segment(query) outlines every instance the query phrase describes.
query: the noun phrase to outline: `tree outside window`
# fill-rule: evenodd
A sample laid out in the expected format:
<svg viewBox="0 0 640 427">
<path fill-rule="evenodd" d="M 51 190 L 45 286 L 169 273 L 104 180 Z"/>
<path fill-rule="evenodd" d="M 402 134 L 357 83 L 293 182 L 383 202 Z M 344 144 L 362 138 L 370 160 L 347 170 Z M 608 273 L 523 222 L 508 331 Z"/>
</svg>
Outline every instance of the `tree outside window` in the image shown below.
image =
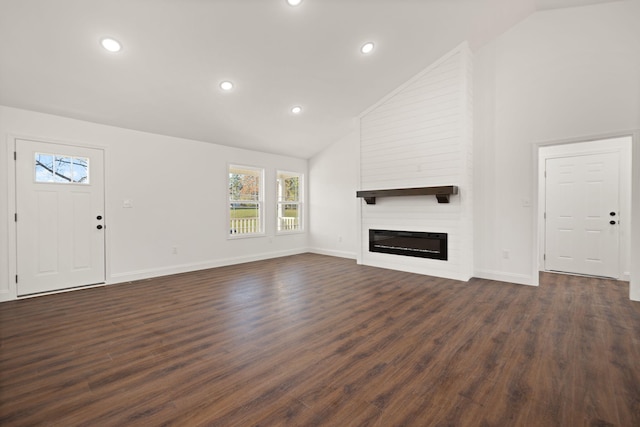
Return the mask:
<svg viewBox="0 0 640 427">
<path fill-rule="evenodd" d="M 229 234 L 233 236 L 259 234 L 263 233 L 263 217 L 262 213 L 263 197 L 263 183 L 264 169 L 256 168 L 246 166 L 230 165 L 228 176 L 229 200 Z"/>
<path fill-rule="evenodd" d="M 277 228 L 278 232 L 294 232 L 303 230 L 302 213 L 302 188 L 302 174 L 291 172 L 277 171 L 277 190 L 278 194 L 277 205 Z"/>
</svg>

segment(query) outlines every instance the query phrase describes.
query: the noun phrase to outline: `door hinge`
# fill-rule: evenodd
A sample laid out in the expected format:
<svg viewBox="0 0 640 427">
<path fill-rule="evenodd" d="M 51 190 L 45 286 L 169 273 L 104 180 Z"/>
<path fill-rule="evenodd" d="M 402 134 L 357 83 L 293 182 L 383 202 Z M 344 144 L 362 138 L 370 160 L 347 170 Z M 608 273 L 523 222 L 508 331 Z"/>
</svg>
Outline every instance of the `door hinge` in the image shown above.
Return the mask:
<svg viewBox="0 0 640 427">
<path fill-rule="evenodd" d="M 544 214 L 544 219 L 546 219 L 547 215 L 546 217 L 546 212 L 544 212 L 543 216 Z"/>
<path fill-rule="evenodd" d="M 543 260 L 546 260 L 546 254 L 543 254 Z"/>
<path fill-rule="evenodd" d="M 17 153 L 18 152 L 14 151 L 14 161 L 17 160 Z"/>
<path fill-rule="evenodd" d="M 17 222 L 17 212 L 16 214 L 15 212 L 14 217 L 15 222 Z"/>
<path fill-rule="evenodd" d="M 16 274 L 15 278 L 15 282 L 18 283 L 18 275 Z"/>
</svg>

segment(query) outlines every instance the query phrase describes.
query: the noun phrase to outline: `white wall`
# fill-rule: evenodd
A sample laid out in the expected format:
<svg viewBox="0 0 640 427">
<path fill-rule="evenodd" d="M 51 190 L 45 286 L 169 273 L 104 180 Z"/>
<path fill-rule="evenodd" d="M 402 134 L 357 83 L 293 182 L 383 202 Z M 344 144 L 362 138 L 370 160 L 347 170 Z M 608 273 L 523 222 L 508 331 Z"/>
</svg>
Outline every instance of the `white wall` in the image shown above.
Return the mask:
<svg viewBox="0 0 640 427">
<path fill-rule="evenodd" d="M 557 141 L 574 140 L 631 133 L 640 127 L 640 1 L 624 1 L 574 8 L 551 10 L 534 14 L 477 52 L 474 59 L 474 109 L 475 217 L 475 276 L 533 284 L 537 284 L 536 224 L 537 186 L 537 146 L 541 144 Z M 508 260 L 501 255 L 505 249 L 510 255 Z M 640 165 L 636 163 L 634 167 L 636 177 Z M 636 293 L 640 285 L 634 277 Z"/>
<path fill-rule="evenodd" d="M 473 246 L 472 223 L 473 203 L 471 137 L 472 110 L 471 77 L 471 56 L 467 46 L 463 44 L 438 61 L 366 112 L 361 117 L 360 146 L 360 189 L 367 190 L 454 185 L 459 187 L 459 195 L 451 196 L 449 204 L 438 204 L 434 196 L 378 198 L 375 205 L 361 205 L 361 262 L 364 264 L 468 281 L 473 271 L 472 250 Z M 427 232 L 442 232 L 448 234 L 448 260 L 434 260 L 368 252 L 369 229 L 399 230 Z"/>
<path fill-rule="evenodd" d="M 309 160 L 309 170 L 310 240 L 310 247 L 312 251 L 317 253 L 356 259 L 358 246 L 356 221 L 357 217 L 357 206 L 359 201 L 356 197 L 356 190 L 358 181 L 359 147 L 359 132 L 354 131 Z"/>
<path fill-rule="evenodd" d="M 307 250 L 307 234 L 276 235 L 275 174 L 277 169 L 307 173 L 307 160 L 232 148 L 213 144 L 134 131 L 0 106 L 0 186 L 3 190 L 0 194 L 0 300 L 15 298 L 15 225 L 10 219 L 15 208 L 12 172 L 14 165 L 9 157 L 15 136 L 104 147 L 106 152 L 106 198 L 107 282 L 112 283 L 303 252 Z M 226 216 L 226 184 L 228 163 L 266 167 L 266 237 L 229 240 Z M 124 199 L 133 201 L 133 208 L 123 208 Z M 178 247 L 178 255 L 172 254 L 172 247 Z"/>
</svg>

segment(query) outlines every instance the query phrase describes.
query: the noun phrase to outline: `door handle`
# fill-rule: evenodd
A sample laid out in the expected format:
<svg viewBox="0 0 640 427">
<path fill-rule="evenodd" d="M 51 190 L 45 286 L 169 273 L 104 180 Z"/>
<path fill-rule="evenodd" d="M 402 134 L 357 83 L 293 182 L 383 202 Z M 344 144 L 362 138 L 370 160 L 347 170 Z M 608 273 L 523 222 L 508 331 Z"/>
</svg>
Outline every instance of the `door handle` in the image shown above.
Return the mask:
<svg viewBox="0 0 640 427">
<path fill-rule="evenodd" d="M 98 220 L 102 220 L 102 216 L 100 215 L 99 215 L 95 218 Z"/>
<path fill-rule="evenodd" d="M 616 212 L 612 211 L 611 213 L 610 211 L 610 216 L 615 216 L 616 214 Z"/>
<path fill-rule="evenodd" d="M 611 225 L 615 225 L 616 223 L 616 221 L 612 220 L 610 222 Z"/>
<path fill-rule="evenodd" d="M 103 228 L 103 226 L 101 225 L 97 225 L 97 229 L 99 230 Z"/>
</svg>

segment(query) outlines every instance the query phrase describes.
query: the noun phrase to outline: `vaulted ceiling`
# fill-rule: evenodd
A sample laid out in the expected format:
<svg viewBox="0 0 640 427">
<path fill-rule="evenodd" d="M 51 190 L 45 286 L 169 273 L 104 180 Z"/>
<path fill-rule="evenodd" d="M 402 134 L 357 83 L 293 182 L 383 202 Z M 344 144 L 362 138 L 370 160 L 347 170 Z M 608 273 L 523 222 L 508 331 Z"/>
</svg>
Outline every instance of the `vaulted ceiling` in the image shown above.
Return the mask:
<svg viewBox="0 0 640 427">
<path fill-rule="evenodd" d="M 120 127 L 303 158 L 308 158 L 348 133 L 359 113 L 466 39 L 474 50 L 537 10 L 581 6 L 613 0 L 304 0 L 295 8 L 280 0 L 0 0 L 0 104 Z M 122 43 L 122 51 L 112 54 L 99 46 L 102 38 L 111 37 Z M 359 48 L 368 41 L 374 42 L 374 52 L 364 55 Z M 218 86 L 225 79 L 234 83 L 234 88 L 226 93 Z M 301 114 L 292 114 L 292 106 L 302 106 Z"/>
</svg>

